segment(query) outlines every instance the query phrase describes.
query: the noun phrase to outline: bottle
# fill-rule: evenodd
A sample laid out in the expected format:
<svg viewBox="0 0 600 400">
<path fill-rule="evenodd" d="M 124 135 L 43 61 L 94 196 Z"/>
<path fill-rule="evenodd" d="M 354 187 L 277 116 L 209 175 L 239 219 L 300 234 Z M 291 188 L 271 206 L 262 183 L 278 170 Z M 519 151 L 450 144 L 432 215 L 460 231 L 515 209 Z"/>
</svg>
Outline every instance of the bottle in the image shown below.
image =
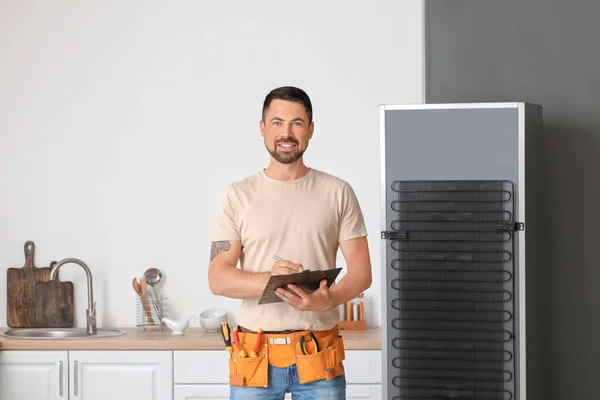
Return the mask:
<svg viewBox="0 0 600 400">
<path fill-rule="evenodd" d="M 359 312 L 359 321 L 363 321 L 364 319 L 364 303 L 361 296 L 360 300 L 358 314 Z"/>
</svg>

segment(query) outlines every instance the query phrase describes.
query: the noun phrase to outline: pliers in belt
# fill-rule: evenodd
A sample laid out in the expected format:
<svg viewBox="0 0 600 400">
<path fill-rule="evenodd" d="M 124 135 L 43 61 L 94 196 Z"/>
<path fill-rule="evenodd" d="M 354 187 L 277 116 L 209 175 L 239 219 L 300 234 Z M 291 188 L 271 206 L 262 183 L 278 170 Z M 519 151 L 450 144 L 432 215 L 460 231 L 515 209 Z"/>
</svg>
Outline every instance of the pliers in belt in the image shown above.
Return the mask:
<svg viewBox="0 0 600 400">
<path fill-rule="evenodd" d="M 301 350 L 304 355 L 309 355 L 307 354 L 305 344 L 306 340 L 304 336 L 301 336 L 300 340 L 300 344 Z M 315 348 L 315 354 L 319 352 L 319 348 L 317 340 L 315 336 L 312 332 L 309 332 L 309 334 L 314 344 Z"/>
<path fill-rule="evenodd" d="M 244 356 L 245 358 L 247 354 L 241 343 L 239 339 L 238 332 L 238 328 L 236 327 L 234 327 L 233 334 L 235 343 L 239 351 L 239 353 L 238 357 L 243 358 Z"/>
<path fill-rule="evenodd" d="M 262 342 L 262 331 L 259 327 L 257 334 L 257 336 L 255 344 L 250 354 L 251 359 L 252 358 L 256 358 L 258 354 L 258 349 Z"/>
</svg>

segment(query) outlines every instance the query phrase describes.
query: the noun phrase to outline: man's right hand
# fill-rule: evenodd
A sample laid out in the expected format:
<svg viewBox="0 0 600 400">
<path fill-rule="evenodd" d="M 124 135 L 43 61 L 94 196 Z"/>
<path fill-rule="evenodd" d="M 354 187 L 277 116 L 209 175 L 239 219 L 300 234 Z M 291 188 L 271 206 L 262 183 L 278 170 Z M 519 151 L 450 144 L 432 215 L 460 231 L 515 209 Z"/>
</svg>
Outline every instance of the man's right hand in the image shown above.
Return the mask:
<svg viewBox="0 0 600 400">
<path fill-rule="evenodd" d="M 273 265 L 271 271 L 271 275 L 285 275 L 304 271 L 302 264 L 297 264 L 290 261 L 284 260 L 277 260 Z"/>
</svg>

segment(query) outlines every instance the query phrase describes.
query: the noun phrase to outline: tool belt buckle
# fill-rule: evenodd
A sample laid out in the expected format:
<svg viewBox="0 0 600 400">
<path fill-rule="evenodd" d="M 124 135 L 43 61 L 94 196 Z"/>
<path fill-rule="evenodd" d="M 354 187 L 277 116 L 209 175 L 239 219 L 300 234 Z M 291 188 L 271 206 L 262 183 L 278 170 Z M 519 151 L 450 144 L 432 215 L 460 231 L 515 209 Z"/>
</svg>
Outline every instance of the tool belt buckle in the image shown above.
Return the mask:
<svg viewBox="0 0 600 400">
<path fill-rule="evenodd" d="M 269 342 L 271 345 L 282 344 L 290 344 L 291 342 L 291 338 L 287 337 L 285 338 L 269 338 Z"/>
</svg>

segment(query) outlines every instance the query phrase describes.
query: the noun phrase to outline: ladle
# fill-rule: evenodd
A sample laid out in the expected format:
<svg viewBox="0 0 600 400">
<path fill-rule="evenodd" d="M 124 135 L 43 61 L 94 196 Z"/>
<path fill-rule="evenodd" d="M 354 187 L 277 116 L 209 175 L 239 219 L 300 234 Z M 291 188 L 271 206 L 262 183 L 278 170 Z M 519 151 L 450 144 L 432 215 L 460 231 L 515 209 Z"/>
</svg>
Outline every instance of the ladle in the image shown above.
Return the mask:
<svg viewBox="0 0 600 400">
<path fill-rule="evenodd" d="M 160 302 L 156 291 L 154 287 L 162 280 L 162 273 L 159 269 L 155 268 L 150 268 L 144 272 L 144 277 L 150 286 L 153 292 L 155 300 L 160 310 L 159 316 L 162 318 L 162 306 Z"/>
</svg>

